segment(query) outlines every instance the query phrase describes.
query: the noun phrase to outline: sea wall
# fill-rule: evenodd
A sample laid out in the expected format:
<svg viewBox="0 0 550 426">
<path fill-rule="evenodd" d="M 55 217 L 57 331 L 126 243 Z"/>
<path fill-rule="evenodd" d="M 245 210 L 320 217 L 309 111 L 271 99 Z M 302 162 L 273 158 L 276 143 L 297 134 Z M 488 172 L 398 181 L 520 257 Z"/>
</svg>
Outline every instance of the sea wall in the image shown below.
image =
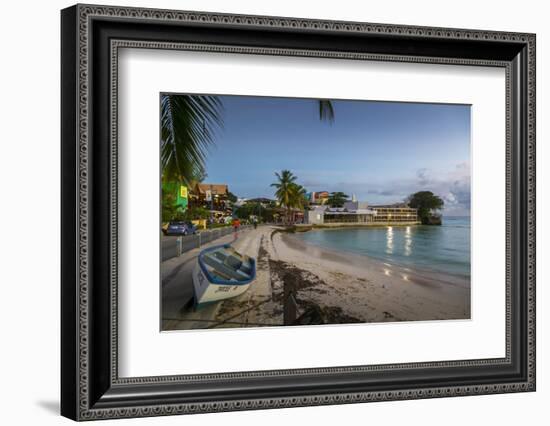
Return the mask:
<svg viewBox="0 0 550 426">
<path fill-rule="evenodd" d="M 319 224 L 296 224 L 293 229 L 297 232 L 304 232 L 313 229 L 339 228 L 350 227 L 356 228 L 359 227 L 375 227 L 398 226 L 406 226 L 419 225 L 422 223 L 419 221 L 401 222 L 394 222 L 391 221 L 387 222 L 369 222 L 365 223 L 355 222 L 351 223 L 347 222 L 327 223 Z"/>
</svg>

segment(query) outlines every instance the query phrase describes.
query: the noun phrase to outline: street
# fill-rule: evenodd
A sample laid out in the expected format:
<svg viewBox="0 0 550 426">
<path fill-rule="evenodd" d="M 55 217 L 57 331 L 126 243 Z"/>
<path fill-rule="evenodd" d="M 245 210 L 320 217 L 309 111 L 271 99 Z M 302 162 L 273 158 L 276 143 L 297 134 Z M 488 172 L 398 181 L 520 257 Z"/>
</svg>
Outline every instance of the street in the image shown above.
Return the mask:
<svg viewBox="0 0 550 426">
<path fill-rule="evenodd" d="M 267 240 L 272 230 L 271 226 L 261 226 L 256 229 L 250 227 L 240 231 L 235 242 L 233 234 L 224 236 L 204 245 L 199 248 L 194 248 L 177 257 L 164 261 L 161 266 L 162 284 L 162 330 L 185 329 L 196 329 L 226 326 L 239 326 L 266 325 L 279 319 L 270 313 L 265 318 L 254 311 L 249 308 L 271 301 L 271 286 L 266 265 L 258 263 L 255 283 L 248 292 L 235 298 L 203 307 L 196 311 L 190 310 L 193 297 L 192 273 L 195 266 L 197 257 L 201 250 L 214 245 L 230 243 L 241 253 L 253 257 L 258 260 L 259 251 L 262 240 Z M 223 305 L 223 316 L 219 309 Z"/>
<path fill-rule="evenodd" d="M 234 235 L 231 228 L 227 228 L 222 231 L 226 235 L 219 238 L 213 239 L 215 233 L 209 234 L 205 233 L 181 237 L 183 254 L 179 257 L 175 256 L 178 237 L 172 236 L 162 236 L 162 258 L 167 260 L 163 261 L 161 265 L 162 293 L 162 317 L 164 321 L 171 319 L 180 319 L 182 314 L 192 301 L 193 295 L 192 272 L 196 264 L 196 259 L 199 253 L 205 248 L 220 244 L 231 243 L 234 241 Z M 214 309 L 216 304 L 211 307 L 202 308 L 199 316 L 209 317 L 211 309 Z M 239 231 L 239 237 L 243 237 L 249 230 L 246 229 Z M 209 241 L 197 247 L 199 238 Z M 219 236 L 222 232 L 217 232 Z"/>
</svg>

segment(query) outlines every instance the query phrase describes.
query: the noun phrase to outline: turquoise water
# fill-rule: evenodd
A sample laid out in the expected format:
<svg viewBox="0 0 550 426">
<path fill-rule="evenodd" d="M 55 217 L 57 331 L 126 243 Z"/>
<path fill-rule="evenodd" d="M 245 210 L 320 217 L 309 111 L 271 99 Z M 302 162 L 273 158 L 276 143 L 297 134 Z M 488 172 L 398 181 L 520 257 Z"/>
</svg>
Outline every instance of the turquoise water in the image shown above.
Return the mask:
<svg viewBox="0 0 550 426">
<path fill-rule="evenodd" d="M 317 230 L 295 234 L 296 237 L 308 243 L 334 250 L 351 252 L 372 257 L 387 262 L 420 269 L 428 269 L 470 277 L 470 217 L 443 217 L 443 226 L 427 226 L 423 225 L 368 228 L 358 228 Z"/>
</svg>

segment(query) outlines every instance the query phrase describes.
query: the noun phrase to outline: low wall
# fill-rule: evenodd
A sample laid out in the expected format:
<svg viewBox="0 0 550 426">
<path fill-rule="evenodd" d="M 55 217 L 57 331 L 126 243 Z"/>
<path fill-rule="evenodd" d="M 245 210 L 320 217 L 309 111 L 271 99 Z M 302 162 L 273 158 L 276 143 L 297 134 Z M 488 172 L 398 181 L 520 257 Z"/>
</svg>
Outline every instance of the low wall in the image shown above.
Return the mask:
<svg viewBox="0 0 550 426">
<path fill-rule="evenodd" d="M 181 255 L 193 249 L 198 248 L 219 238 L 232 234 L 234 230 L 232 226 L 223 227 L 201 231 L 195 234 L 185 236 L 173 237 L 168 239 L 164 238 L 161 241 L 161 256 L 162 262 Z M 239 232 L 252 229 L 252 225 L 241 225 Z"/>
</svg>

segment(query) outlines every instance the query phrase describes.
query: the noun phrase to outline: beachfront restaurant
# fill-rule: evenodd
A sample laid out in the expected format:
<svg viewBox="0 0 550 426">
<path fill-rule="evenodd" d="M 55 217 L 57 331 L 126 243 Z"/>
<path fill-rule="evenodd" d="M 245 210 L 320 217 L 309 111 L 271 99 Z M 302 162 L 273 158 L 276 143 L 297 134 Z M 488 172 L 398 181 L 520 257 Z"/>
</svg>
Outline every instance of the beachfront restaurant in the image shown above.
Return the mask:
<svg viewBox="0 0 550 426">
<path fill-rule="evenodd" d="M 329 208 L 325 210 L 323 219 L 324 223 L 355 223 L 360 224 L 369 222 L 373 222 L 374 211 L 367 209 L 358 209 L 349 211 L 343 208 Z"/>
<path fill-rule="evenodd" d="M 359 208 L 357 203 L 349 202 L 342 207 L 315 206 L 307 212 L 307 223 L 312 224 L 348 223 L 353 223 L 364 224 L 373 221 L 374 211 L 367 208 Z"/>
<path fill-rule="evenodd" d="M 376 212 L 372 220 L 375 222 L 390 222 L 394 223 L 411 222 L 418 222 L 418 218 L 417 209 L 410 207 L 404 203 L 399 204 L 371 206 L 371 209 Z"/>
<path fill-rule="evenodd" d="M 307 223 L 315 225 L 326 224 L 355 224 L 359 225 L 378 224 L 411 224 L 418 223 L 417 210 L 402 204 L 385 206 L 367 206 L 364 202 L 362 206 L 357 202 L 346 202 L 343 207 L 336 208 L 325 206 L 315 206 L 307 212 Z"/>
</svg>

